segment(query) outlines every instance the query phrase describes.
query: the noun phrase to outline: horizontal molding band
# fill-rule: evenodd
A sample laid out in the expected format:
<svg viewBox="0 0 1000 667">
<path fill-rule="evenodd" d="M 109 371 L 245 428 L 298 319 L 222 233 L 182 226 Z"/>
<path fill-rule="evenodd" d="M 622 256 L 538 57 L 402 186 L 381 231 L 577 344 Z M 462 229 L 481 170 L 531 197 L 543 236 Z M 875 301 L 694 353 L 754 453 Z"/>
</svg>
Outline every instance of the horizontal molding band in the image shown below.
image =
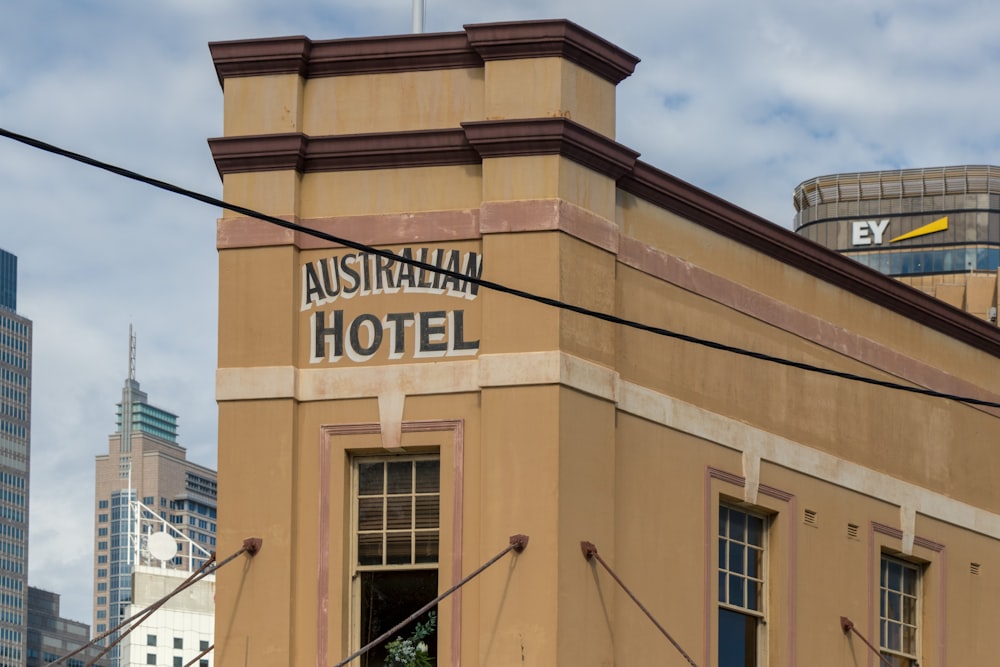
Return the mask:
<svg viewBox="0 0 1000 667">
<path fill-rule="evenodd" d="M 524 58 L 562 57 L 615 84 L 632 74 L 639 59 L 604 39 L 570 21 L 562 19 L 467 25 L 462 32 L 366 37 L 316 41 L 300 36 L 214 42 L 209 47 L 220 84 L 227 78 L 289 74 L 310 78 L 350 75 L 483 67 L 485 61 Z"/>
<path fill-rule="evenodd" d="M 900 507 L 907 506 L 917 513 L 1000 541 L 1000 515 L 849 461 L 659 392 L 621 379 L 612 369 L 557 351 L 542 352 L 481 355 L 477 360 L 336 369 L 296 369 L 292 367 L 218 368 L 216 397 L 219 402 L 245 400 L 290 399 L 305 401 L 375 398 L 383 393 L 402 392 L 408 396 L 474 392 L 487 388 L 559 384 L 617 404 L 617 410 L 829 483 Z"/>
<path fill-rule="evenodd" d="M 463 123 L 461 128 L 323 136 L 314 137 L 300 133 L 235 136 L 208 139 L 219 175 L 250 172 L 292 170 L 304 173 L 478 164 L 485 158 L 539 155 L 560 155 L 616 180 L 632 168 L 639 154 L 576 122 L 562 118 L 537 118 Z"/>
</svg>

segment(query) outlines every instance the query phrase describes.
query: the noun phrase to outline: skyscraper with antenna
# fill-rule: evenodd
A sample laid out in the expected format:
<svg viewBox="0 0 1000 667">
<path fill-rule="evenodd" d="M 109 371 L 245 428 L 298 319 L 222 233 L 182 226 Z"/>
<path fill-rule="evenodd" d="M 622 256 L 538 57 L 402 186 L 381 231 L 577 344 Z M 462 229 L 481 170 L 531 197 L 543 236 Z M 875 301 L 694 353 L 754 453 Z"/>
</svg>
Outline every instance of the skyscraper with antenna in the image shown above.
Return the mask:
<svg viewBox="0 0 1000 667">
<path fill-rule="evenodd" d="M 174 570 L 184 570 L 199 566 L 215 548 L 216 518 L 216 471 L 186 460 L 186 449 L 177 443 L 177 415 L 151 404 L 136 378 L 136 336 L 130 326 L 129 337 L 128 372 L 117 409 L 116 430 L 109 437 L 107 453 L 96 457 L 94 559 L 94 633 L 99 635 L 112 629 L 130 614 L 134 573 L 139 565 Z M 170 658 L 182 657 L 174 637 L 159 638 L 151 633 L 153 644 L 148 645 L 148 655 L 163 653 L 162 660 L 153 664 L 172 664 Z M 175 545 L 172 554 L 164 554 L 162 537 L 151 555 L 148 538 L 155 533 L 166 533 Z M 113 667 L 124 664 L 117 647 L 109 653 Z"/>
</svg>

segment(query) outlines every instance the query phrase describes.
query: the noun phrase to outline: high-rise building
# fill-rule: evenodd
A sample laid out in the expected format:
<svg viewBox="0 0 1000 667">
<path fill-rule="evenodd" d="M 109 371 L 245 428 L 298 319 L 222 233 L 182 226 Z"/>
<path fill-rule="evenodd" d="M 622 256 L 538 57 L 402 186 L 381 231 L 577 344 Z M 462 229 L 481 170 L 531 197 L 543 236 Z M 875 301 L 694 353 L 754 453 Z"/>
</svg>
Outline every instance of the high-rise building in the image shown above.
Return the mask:
<svg viewBox="0 0 1000 667">
<path fill-rule="evenodd" d="M 812 178 L 797 185 L 793 198 L 795 209 L 794 228 L 798 234 L 981 318 L 997 323 L 998 271 L 1000 264 L 1000 167 L 984 164 L 834 174 Z"/>
<path fill-rule="evenodd" d="M 60 598 L 59 594 L 35 588 L 29 586 L 27 596 L 27 621 L 26 667 L 41 667 L 72 653 L 88 642 L 90 635 L 90 625 L 60 617 Z M 106 661 L 98 659 L 100 648 L 90 647 L 65 660 L 66 667 L 82 667 L 92 662 L 99 667 L 107 665 Z"/>
<path fill-rule="evenodd" d="M 28 505 L 29 491 L 32 321 L 16 312 L 17 274 L 17 256 L 0 249 L 0 665 L 24 665 L 25 656 L 28 543 Z"/>
<path fill-rule="evenodd" d="M 156 515 L 202 549 L 194 551 L 180 547 L 171 564 L 180 567 L 198 566 L 214 550 L 216 527 L 216 472 L 186 459 L 186 449 L 177 443 L 177 415 L 152 405 L 134 377 L 134 337 L 130 337 L 130 364 L 121 402 L 117 407 L 117 429 L 109 438 L 108 453 L 96 457 L 94 564 L 94 629 L 96 634 L 104 633 L 128 617 L 132 596 L 132 573 L 140 559 L 141 545 L 138 540 L 140 520 Z M 109 653 L 112 665 L 120 664 L 116 648 Z"/>
</svg>

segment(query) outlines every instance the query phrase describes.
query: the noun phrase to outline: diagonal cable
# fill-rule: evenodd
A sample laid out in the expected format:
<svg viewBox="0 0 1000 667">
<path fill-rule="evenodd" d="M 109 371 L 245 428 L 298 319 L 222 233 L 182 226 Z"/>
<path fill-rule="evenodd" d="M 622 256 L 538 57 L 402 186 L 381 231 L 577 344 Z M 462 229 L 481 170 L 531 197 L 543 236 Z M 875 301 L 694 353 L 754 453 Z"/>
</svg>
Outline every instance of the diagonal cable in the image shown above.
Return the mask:
<svg viewBox="0 0 1000 667">
<path fill-rule="evenodd" d="M 1000 409 L 1000 402 L 991 401 L 937 391 L 830 369 L 746 349 L 642 323 L 568 303 L 441 267 L 413 258 L 399 256 L 392 252 L 331 234 L 311 229 L 295 223 L 159 180 L 52 145 L 33 138 L 0 128 L 0 135 L 40 150 L 64 157 L 133 180 L 207 204 L 229 210 L 288 229 L 373 255 L 405 264 L 516 297 L 612 323 L 709 348 L 773 363 L 801 370 L 921 395 L 952 400 L 969 404 Z"/>
<path fill-rule="evenodd" d="M 692 667 L 698 667 L 690 656 L 658 621 L 600 556 L 595 545 L 587 541 L 581 541 L 580 545 L 584 557 L 587 561 L 596 560 L 610 575 L 614 580 L 665 637 Z"/>
<path fill-rule="evenodd" d="M 528 536 L 520 534 L 511 536 L 509 545 L 460 581 L 413 613 L 405 619 L 339 662 L 333 667 L 342 667 L 357 658 L 363 655 L 390 637 L 408 624 L 428 611 L 488 568 L 509 552 L 513 551 L 519 554 L 526 548 L 528 541 Z"/>
<path fill-rule="evenodd" d="M 164 604 L 178 594 L 204 578 L 210 575 L 242 554 L 246 553 L 253 557 L 259 552 L 263 541 L 259 538 L 247 538 L 240 549 L 222 561 L 216 562 L 214 553 L 196 570 L 172 591 L 147 607 L 120 622 L 119 624 L 69 653 L 46 665 L 49 667 L 54 667 L 62 664 L 67 660 L 90 647 L 94 646 L 104 639 L 127 626 L 129 627 L 112 642 L 97 656 L 84 666 L 89 667 L 106 654 L 136 627 L 144 621 Z"/>
<path fill-rule="evenodd" d="M 840 619 L 841 628 L 846 635 L 850 632 L 854 632 L 861 640 L 879 659 L 886 667 L 893 667 L 891 662 L 884 656 L 881 653 L 873 644 L 858 631 L 854 624 L 849 618 L 842 616 Z"/>
</svg>

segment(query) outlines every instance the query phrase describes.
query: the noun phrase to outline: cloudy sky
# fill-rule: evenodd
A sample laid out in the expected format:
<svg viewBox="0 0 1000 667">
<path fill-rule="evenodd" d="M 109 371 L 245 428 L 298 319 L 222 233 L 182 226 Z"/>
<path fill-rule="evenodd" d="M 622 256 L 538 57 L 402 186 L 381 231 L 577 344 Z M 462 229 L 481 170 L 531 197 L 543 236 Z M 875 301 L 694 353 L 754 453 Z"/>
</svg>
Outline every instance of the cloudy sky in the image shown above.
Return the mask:
<svg viewBox="0 0 1000 667">
<path fill-rule="evenodd" d="M 1000 3 L 966 0 L 719 1 L 427 0 L 426 31 L 456 31 L 468 23 L 562 17 L 571 19 L 642 58 L 634 75 L 619 86 L 618 140 L 643 154 L 642 159 L 781 225 L 791 226 L 791 193 L 798 182 L 827 173 L 888 168 L 999 163 L 1000 51 L 994 28 L 1000 24 Z M 19 256 L 18 311 L 34 320 L 30 583 L 62 594 L 63 614 L 90 623 L 94 455 L 105 451 L 127 366 L 127 339 L 130 322 L 138 334 L 137 378 L 153 403 L 180 415 L 180 439 L 194 461 L 215 466 L 216 260 L 214 233 L 218 211 L 0 138 L 0 246 Z M 0 126 L 216 197 L 222 190 L 205 139 L 222 134 L 222 98 L 207 46 L 209 41 L 298 34 L 321 39 L 410 32 L 411 0 L 34 0 L 5 3 L 0 21 Z"/>
</svg>

